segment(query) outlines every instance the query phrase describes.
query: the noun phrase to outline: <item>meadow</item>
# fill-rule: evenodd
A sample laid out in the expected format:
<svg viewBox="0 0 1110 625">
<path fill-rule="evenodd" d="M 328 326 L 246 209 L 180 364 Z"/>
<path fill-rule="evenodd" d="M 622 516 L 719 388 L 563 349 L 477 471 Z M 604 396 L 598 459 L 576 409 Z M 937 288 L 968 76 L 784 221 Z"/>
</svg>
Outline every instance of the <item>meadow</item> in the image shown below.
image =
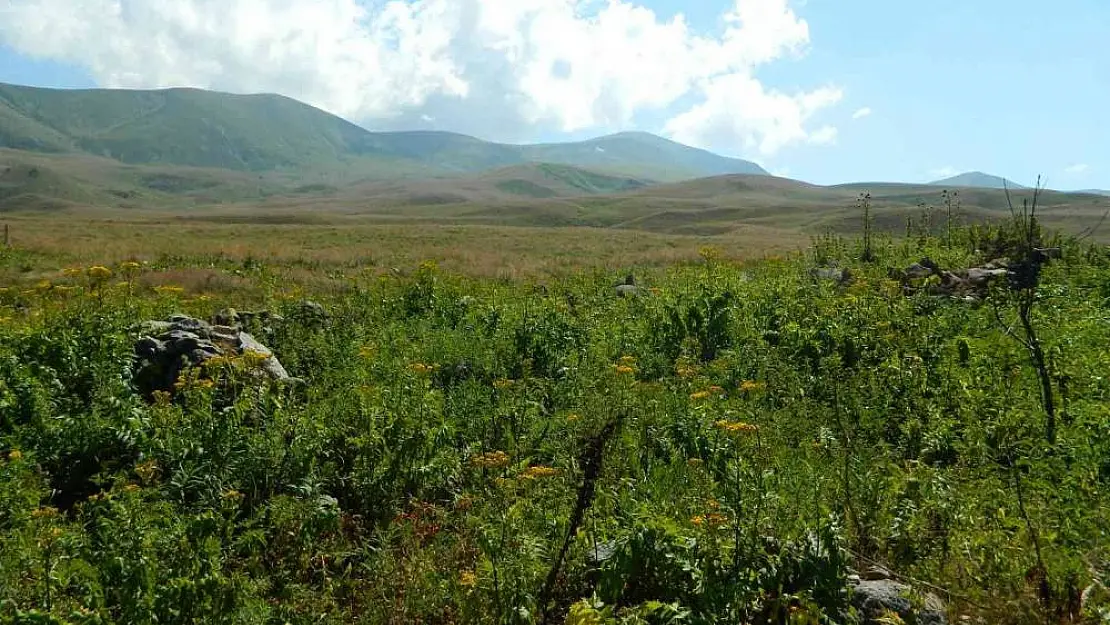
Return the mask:
<svg viewBox="0 0 1110 625">
<path fill-rule="evenodd" d="M 848 577 L 876 565 L 945 601 L 949 623 L 1110 623 L 1110 351 L 1110 249 L 1005 222 L 898 238 L 778 237 L 754 229 L 712 238 L 604 230 L 456 226 L 95 222 L 38 216 L 12 219 L 13 242 L 0 257 L 0 623 L 856 623 Z M 271 310 L 282 318 L 253 330 L 302 384 L 275 384 L 253 374 L 256 358 L 225 358 L 181 377 L 173 390 L 146 397 L 135 388 L 133 357 L 137 324 L 179 313 L 207 319 L 226 307 Z M 946 269 L 968 268 L 1007 256 L 1014 270 L 975 301 L 934 295 L 935 277 L 915 281 L 893 272 L 925 257 Z M 815 279 L 812 267 L 849 267 L 851 280 Z M 635 274 L 639 294 L 619 298 L 613 285 Z M 306 298 L 328 311 L 323 319 L 300 316 Z M 1060 246 L 1059 259 L 1032 261 L 1039 246 Z"/>
</svg>

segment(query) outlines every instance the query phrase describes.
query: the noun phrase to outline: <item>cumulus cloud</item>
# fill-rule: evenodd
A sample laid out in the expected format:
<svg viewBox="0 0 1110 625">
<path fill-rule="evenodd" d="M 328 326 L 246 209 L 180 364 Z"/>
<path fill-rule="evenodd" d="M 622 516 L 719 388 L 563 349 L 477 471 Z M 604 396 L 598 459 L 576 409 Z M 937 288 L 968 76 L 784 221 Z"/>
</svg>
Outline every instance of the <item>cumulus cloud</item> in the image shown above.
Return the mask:
<svg viewBox="0 0 1110 625">
<path fill-rule="evenodd" d="M 870 107 L 863 107 L 856 110 L 852 115 L 852 119 L 855 120 L 861 119 L 867 117 L 871 115 L 873 111 Z"/>
<path fill-rule="evenodd" d="M 1090 168 L 1088 164 L 1084 163 L 1076 163 L 1065 168 L 1065 173 L 1072 175 L 1080 175 L 1084 174 L 1089 171 Z"/>
<path fill-rule="evenodd" d="M 81 65 L 101 86 L 135 88 L 193 86 L 237 92 L 280 92 L 377 129 L 426 125 L 431 118 L 440 127 L 508 141 L 540 133 L 628 128 L 644 113 L 666 119 L 664 130 L 676 139 L 710 148 L 770 154 L 794 144 L 832 142 L 837 131 L 831 127 L 810 128 L 814 114 L 840 100 L 840 90 L 826 86 L 792 94 L 767 88 L 755 76 L 755 69 L 779 59 L 802 57 L 809 43 L 809 27 L 784 0 L 728 0 L 719 32 L 695 33 L 681 15 L 663 17 L 634 0 L 111 0 L 8 0 L 0 5 L 0 42 L 26 54 Z"/>
</svg>

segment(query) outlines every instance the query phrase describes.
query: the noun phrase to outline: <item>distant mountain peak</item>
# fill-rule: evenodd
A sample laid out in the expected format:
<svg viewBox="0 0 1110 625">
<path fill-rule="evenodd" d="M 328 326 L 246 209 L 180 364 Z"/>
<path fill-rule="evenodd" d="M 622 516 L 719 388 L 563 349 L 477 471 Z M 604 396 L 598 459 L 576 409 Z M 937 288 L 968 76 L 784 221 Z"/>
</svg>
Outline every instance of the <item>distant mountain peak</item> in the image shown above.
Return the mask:
<svg viewBox="0 0 1110 625">
<path fill-rule="evenodd" d="M 978 171 L 972 171 L 928 183 L 933 186 L 964 187 L 998 189 L 1006 188 L 1013 189 L 1024 189 L 1025 187 L 1002 177 Z"/>
</svg>

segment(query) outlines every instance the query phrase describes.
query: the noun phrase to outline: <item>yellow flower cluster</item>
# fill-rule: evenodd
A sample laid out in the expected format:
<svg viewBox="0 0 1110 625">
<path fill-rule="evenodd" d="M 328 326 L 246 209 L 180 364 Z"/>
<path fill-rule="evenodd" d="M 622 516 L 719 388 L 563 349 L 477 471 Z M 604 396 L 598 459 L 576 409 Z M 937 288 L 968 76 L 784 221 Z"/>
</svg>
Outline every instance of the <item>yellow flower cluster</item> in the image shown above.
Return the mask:
<svg viewBox="0 0 1110 625">
<path fill-rule="evenodd" d="M 23 459 L 23 454 L 18 450 L 12 450 L 8 455 L 8 459 L 13 462 Z"/>
<path fill-rule="evenodd" d="M 184 288 L 179 286 L 169 285 L 160 285 L 153 288 L 158 294 L 163 295 L 171 295 L 180 294 L 184 292 Z"/>
<path fill-rule="evenodd" d="M 148 460 L 135 466 L 135 472 L 144 483 L 150 483 L 159 472 L 159 468 L 157 464 L 154 460 Z"/>
<path fill-rule="evenodd" d="M 242 499 L 244 496 L 240 491 L 233 489 L 222 492 L 222 498 L 225 500 L 229 500 L 236 501 Z"/>
<path fill-rule="evenodd" d="M 719 429 L 725 432 L 734 434 L 755 432 L 759 429 L 757 425 L 741 422 L 737 422 L 725 420 L 717 420 L 714 425 Z"/>
<path fill-rule="evenodd" d="M 697 368 L 693 366 L 684 364 L 680 364 L 676 366 L 676 373 L 679 377 L 684 378 L 688 378 L 693 376 L 697 374 Z"/>
<path fill-rule="evenodd" d="M 514 381 L 510 379 L 502 378 L 494 380 L 493 385 L 496 389 L 502 390 L 509 387 L 513 385 Z"/>
<path fill-rule="evenodd" d="M 459 584 L 465 587 L 472 587 L 476 586 L 477 582 L 477 577 L 474 571 L 463 571 L 460 575 Z"/>
<path fill-rule="evenodd" d="M 88 269 L 88 276 L 92 279 L 98 281 L 104 281 L 111 278 L 112 274 L 111 270 L 103 266 L 93 266 Z"/>
<path fill-rule="evenodd" d="M 552 477 L 558 475 L 558 470 L 551 467 L 540 465 L 530 466 L 529 468 L 522 472 L 521 477 L 528 479 L 535 479 L 548 477 Z"/>
<path fill-rule="evenodd" d="M 427 364 L 418 362 L 416 363 L 412 363 L 409 367 L 410 370 L 416 373 L 420 374 L 424 374 L 429 373 L 434 370 L 434 366 Z"/>
<path fill-rule="evenodd" d="M 492 452 L 487 452 L 471 458 L 470 462 L 474 466 L 482 468 L 501 468 L 507 466 L 510 461 L 510 457 L 503 451 L 494 451 Z"/>
<path fill-rule="evenodd" d="M 139 263 L 132 261 L 127 261 L 120 264 L 120 270 L 127 273 L 134 272 L 138 271 L 142 267 Z"/>
<path fill-rule="evenodd" d="M 626 375 L 633 374 L 635 371 L 633 367 L 626 365 L 614 365 L 614 370 L 619 374 Z"/>
<path fill-rule="evenodd" d="M 716 512 L 703 515 L 697 515 L 691 518 L 691 523 L 697 526 L 719 527 L 726 524 L 728 520 L 726 516 Z"/>
<path fill-rule="evenodd" d="M 37 519 L 52 518 L 58 516 L 59 513 L 57 508 L 53 507 L 42 507 L 33 511 L 31 515 L 32 517 Z"/>
<path fill-rule="evenodd" d="M 698 401 L 706 399 L 710 397 L 710 392 L 702 390 L 704 391 L 699 391 L 695 392 L 690 395 L 690 399 L 694 401 Z"/>
<path fill-rule="evenodd" d="M 766 383 L 760 381 L 744 380 L 739 384 L 739 389 L 744 392 L 754 392 L 766 390 Z"/>
</svg>

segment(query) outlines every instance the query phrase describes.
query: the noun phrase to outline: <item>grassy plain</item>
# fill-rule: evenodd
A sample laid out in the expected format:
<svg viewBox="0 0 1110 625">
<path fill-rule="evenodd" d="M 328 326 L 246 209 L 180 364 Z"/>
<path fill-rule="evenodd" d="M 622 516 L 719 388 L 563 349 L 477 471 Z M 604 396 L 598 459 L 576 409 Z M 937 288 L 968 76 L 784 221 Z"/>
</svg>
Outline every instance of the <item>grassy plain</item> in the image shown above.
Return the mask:
<svg viewBox="0 0 1110 625">
<path fill-rule="evenodd" d="M 877 240 L 875 261 L 862 264 L 857 242 L 744 224 L 717 236 L 666 235 L 638 230 L 365 222 L 331 213 L 284 223 L 251 223 L 232 212 L 178 217 L 62 214 L 9 216 L 13 242 L 0 261 L 0 623 L 854 623 L 847 575 L 878 563 L 946 601 L 948 618 L 988 623 L 1105 622 L 1110 611 L 1110 504 L 1108 484 L 1110 258 L 1105 247 L 1065 242 L 1062 259 L 1043 267 L 1032 320 L 1047 357 L 1057 420 L 1048 438 L 1043 398 L 1013 311 L 1016 294 L 1001 282 L 979 303 L 906 292 L 888 273 L 928 254 L 945 268 L 968 267 L 1007 252 L 1013 231 L 960 229 L 951 243 L 932 236 Z M 182 379 L 174 392 L 149 403 L 134 389 L 131 370 L 135 324 L 181 312 L 205 318 L 226 306 L 280 312 L 287 320 L 255 331 L 304 386 L 272 385 L 253 376 L 250 357 L 222 360 Z M 836 260 L 856 275 L 846 286 L 812 279 L 808 270 L 819 260 Z M 612 285 L 632 270 L 645 288 L 641 297 L 617 298 Z M 330 317 L 320 325 L 297 316 L 302 297 L 323 303 Z"/>
</svg>

